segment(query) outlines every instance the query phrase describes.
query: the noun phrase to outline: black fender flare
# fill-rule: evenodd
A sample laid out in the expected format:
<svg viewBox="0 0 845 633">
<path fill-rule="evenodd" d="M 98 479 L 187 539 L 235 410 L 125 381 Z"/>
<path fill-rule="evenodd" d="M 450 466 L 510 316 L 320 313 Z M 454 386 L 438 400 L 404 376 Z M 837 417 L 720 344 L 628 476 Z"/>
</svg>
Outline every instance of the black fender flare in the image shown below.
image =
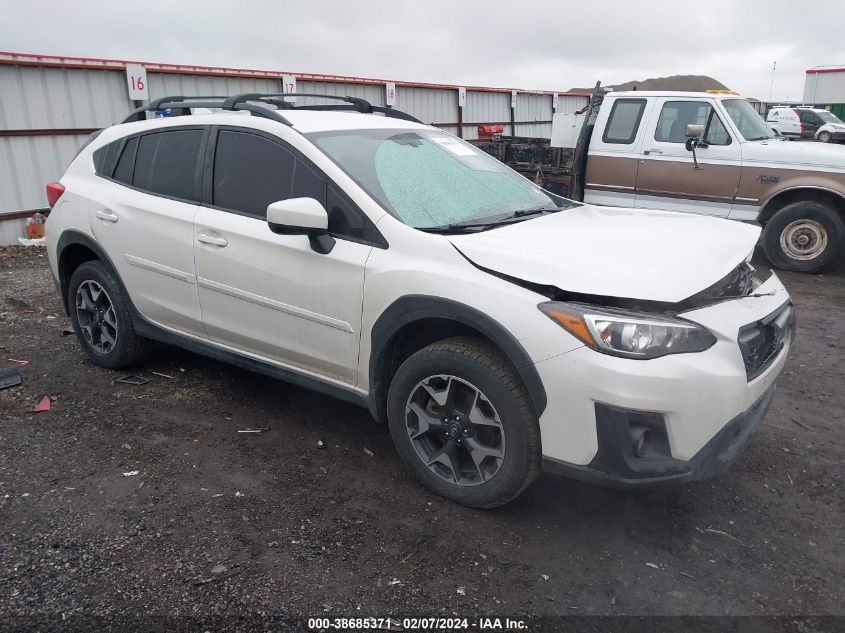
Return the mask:
<svg viewBox="0 0 845 633">
<path fill-rule="evenodd" d="M 56 250 L 57 266 L 59 277 L 56 282 L 66 314 L 69 309 L 67 302 L 69 275 L 66 279 L 62 274 L 62 263 L 64 252 L 69 246 L 78 245 L 84 246 L 93 252 L 97 257 L 101 261 L 110 268 L 118 281 L 122 286 L 123 283 L 111 259 L 105 252 L 101 246 L 92 238 L 86 234 L 74 229 L 67 229 L 61 233 L 57 242 Z"/>
<path fill-rule="evenodd" d="M 395 300 L 378 318 L 371 329 L 371 347 L 369 363 L 370 388 L 369 393 L 369 408 L 377 421 L 383 418 L 385 386 L 380 384 L 382 369 L 394 337 L 406 326 L 416 321 L 432 318 L 438 318 L 455 322 L 472 328 L 488 339 L 503 353 L 519 374 L 528 392 L 535 414 L 539 418 L 547 406 L 547 394 L 534 363 L 522 345 L 503 325 L 488 315 L 468 305 L 449 299 L 425 295 L 408 295 Z"/>
</svg>

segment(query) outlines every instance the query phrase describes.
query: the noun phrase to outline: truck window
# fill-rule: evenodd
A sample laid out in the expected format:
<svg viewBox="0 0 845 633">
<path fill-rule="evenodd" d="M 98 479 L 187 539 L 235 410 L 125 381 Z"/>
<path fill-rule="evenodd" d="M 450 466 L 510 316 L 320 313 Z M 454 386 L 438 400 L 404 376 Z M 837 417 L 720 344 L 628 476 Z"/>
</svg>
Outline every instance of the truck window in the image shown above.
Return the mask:
<svg viewBox="0 0 845 633">
<path fill-rule="evenodd" d="M 604 143 L 632 144 L 636 136 L 646 103 L 646 99 L 615 99 L 602 139 Z"/>
<path fill-rule="evenodd" d="M 731 141 L 730 136 L 710 103 L 699 101 L 671 101 L 665 103 L 661 111 L 655 132 L 655 141 L 682 144 L 686 142 L 686 126 L 690 124 L 696 124 L 705 126 L 705 141 L 712 145 L 728 145 Z"/>
</svg>

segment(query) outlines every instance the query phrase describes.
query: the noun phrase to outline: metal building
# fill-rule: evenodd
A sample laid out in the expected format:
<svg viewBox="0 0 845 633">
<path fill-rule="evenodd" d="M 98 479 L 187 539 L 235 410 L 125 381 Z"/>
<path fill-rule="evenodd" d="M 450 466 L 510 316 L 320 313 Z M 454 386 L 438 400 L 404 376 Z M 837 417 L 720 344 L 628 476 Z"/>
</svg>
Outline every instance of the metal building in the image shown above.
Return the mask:
<svg viewBox="0 0 845 633">
<path fill-rule="evenodd" d="M 462 137 L 474 140 L 479 124 L 502 123 L 506 135 L 550 138 L 554 100 L 559 112 L 573 112 L 586 106 L 589 96 L 582 92 L 549 92 L 518 89 L 419 83 L 406 81 L 274 71 L 196 66 L 0 52 L 0 244 L 14 243 L 24 232 L 25 217 L 46 207 L 44 184 L 59 178 L 89 133 L 122 120 L 139 102 L 130 101 L 126 66 L 139 63 L 146 70 L 148 99 L 171 95 L 230 95 L 249 92 L 284 93 L 284 77 L 295 77 L 297 92 L 358 96 L 380 106 L 386 105 L 388 87 L 395 89 L 395 107 Z M 465 95 L 464 105 L 459 108 L 459 97 Z"/>
<path fill-rule="evenodd" d="M 804 104 L 813 104 L 830 110 L 845 121 L 845 67 L 829 66 L 821 66 L 806 70 L 803 100 Z"/>
</svg>

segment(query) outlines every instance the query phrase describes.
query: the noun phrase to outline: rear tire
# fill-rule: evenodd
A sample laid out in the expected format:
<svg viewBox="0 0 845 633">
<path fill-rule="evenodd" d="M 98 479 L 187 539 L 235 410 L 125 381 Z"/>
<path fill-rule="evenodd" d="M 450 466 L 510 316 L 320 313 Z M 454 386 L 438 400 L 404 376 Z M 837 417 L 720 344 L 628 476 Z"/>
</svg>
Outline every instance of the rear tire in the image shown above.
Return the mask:
<svg viewBox="0 0 845 633">
<path fill-rule="evenodd" d="M 98 260 L 84 262 L 72 274 L 68 289 L 68 305 L 73 328 L 83 349 L 95 364 L 110 369 L 121 369 L 137 364 L 146 358 L 152 346 L 152 342 L 142 337 L 135 331 L 132 316 L 129 309 L 130 300 L 113 273 Z"/>
<path fill-rule="evenodd" d="M 799 272 L 817 272 L 834 261 L 842 252 L 845 247 L 845 223 L 837 212 L 818 202 L 804 201 L 788 205 L 776 213 L 767 223 L 763 232 L 763 248 L 770 262 L 778 269 Z"/>
<path fill-rule="evenodd" d="M 470 338 L 453 338 L 432 344 L 414 354 L 403 363 L 394 376 L 388 394 L 388 419 L 390 431 L 400 457 L 419 482 L 435 493 L 470 507 L 489 508 L 507 503 L 520 494 L 540 473 L 542 460 L 539 425 L 521 380 L 502 353 L 485 342 Z"/>
</svg>

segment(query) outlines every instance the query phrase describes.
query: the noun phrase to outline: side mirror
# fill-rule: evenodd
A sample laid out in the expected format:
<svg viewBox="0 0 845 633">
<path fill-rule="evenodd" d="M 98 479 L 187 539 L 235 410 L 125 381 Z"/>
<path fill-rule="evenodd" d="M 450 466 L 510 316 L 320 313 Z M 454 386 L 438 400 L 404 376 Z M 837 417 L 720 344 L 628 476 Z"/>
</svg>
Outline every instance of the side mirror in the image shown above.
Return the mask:
<svg viewBox="0 0 845 633">
<path fill-rule="evenodd" d="M 328 213 L 320 202 L 312 198 L 292 198 L 273 202 L 267 208 L 267 220 L 270 230 L 276 234 L 289 235 L 307 235 L 312 249 L 316 252 L 327 255 L 334 248 L 335 240 L 328 232 Z"/>
<path fill-rule="evenodd" d="M 708 146 L 703 142 L 703 137 L 705 132 L 705 128 L 703 125 L 695 124 L 688 124 L 686 127 L 686 135 L 687 139 L 685 143 L 686 150 L 692 152 L 694 165 L 695 170 L 702 169 L 698 163 L 697 160 L 696 148 L 700 145 L 703 149 Z"/>
<path fill-rule="evenodd" d="M 705 126 L 697 124 L 688 124 L 686 127 L 686 134 L 685 134 L 688 139 L 693 139 L 691 138 L 699 139 L 703 138 L 705 130 Z"/>
</svg>

